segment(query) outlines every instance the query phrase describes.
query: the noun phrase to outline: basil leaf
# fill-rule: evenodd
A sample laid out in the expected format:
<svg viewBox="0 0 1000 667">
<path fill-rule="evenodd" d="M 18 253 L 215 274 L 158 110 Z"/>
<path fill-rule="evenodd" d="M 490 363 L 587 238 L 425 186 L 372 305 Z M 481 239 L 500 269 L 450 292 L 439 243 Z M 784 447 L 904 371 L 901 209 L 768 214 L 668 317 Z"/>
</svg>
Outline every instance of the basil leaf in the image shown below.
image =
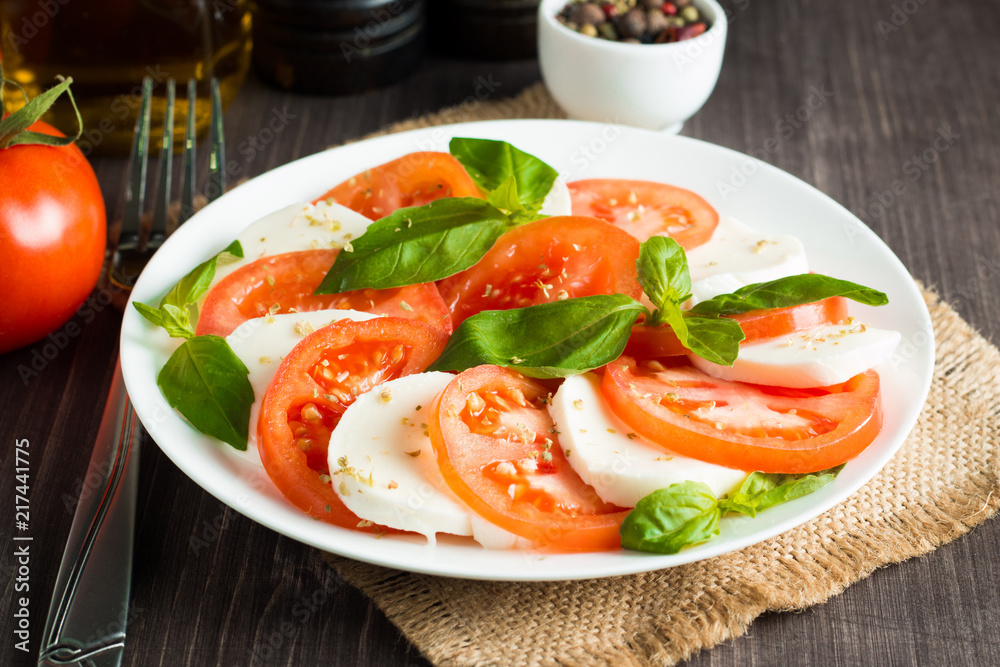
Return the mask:
<svg viewBox="0 0 1000 667">
<path fill-rule="evenodd" d="M 509 213 L 521 212 L 527 210 L 519 199 L 515 175 L 511 175 L 495 189 L 489 192 L 487 201 L 494 206 Z"/>
<path fill-rule="evenodd" d="M 735 315 L 754 310 L 795 306 L 818 301 L 835 296 L 843 296 L 866 305 L 879 306 L 889 303 L 885 293 L 848 281 L 842 280 L 819 274 L 803 274 L 750 285 L 741 288 L 730 294 L 723 294 L 699 303 L 692 308 L 690 312 L 701 315 Z"/>
<path fill-rule="evenodd" d="M 638 279 L 644 291 L 657 308 L 646 322 L 652 326 L 668 324 L 684 346 L 696 354 L 714 363 L 731 366 L 736 359 L 739 351 L 739 342 L 746 337 L 737 321 L 722 318 L 693 316 L 688 311 L 683 311 L 681 306 L 690 297 L 691 283 L 685 251 L 675 240 L 665 237 L 654 236 L 641 244 L 637 267 Z"/>
<path fill-rule="evenodd" d="M 627 515 L 620 528 L 622 548 L 666 554 L 677 554 L 683 547 L 709 540 L 719 534 L 720 509 L 716 498 L 710 487 L 701 482 L 685 481 L 656 491 L 641 499 L 633 510 Z"/>
<path fill-rule="evenodd" d="M 448 198 L 434 201 L 425 206 L 399 209 L 370 225 L 366 232 L 337 254 L 335 262 L 314 293 L 331 294 L 365 288 L 384 289 L 440 280 L 468 268 L 481 259 L 507 227 L 507 217 L 488 202 L 473 198 Z"/>
<path fill-rule="evenodd" d="M 163 315 L 159 309 L 140 302 L 133 302 L 133 305 L 138 312 L 146 319 L 157 326 L 163 326 Z"/>
<path fill-rule="evenodd" d="M 171 337 L 193 338 L 195 334 L 191 316 L 197 301 L 206 293 L 214 278 L 218 264 L 227 263 L 243 257 L 243 250 L 239 241 L 234 241 L 225 249 L 213 257 L 199 265 L 185 276 L 164 296 L 158 309 L 139 302 L 133 302 L 134 307 L 149 321 L 166 329 Z"/>
<path fill-rule="evenodd" d="M 723 513 L 732 512 L 754 517 L 758 512 L 812 493 L 833 481 L 845 466 L 840 466 L 815 473 L 801 474 L 780 474 L 756 472 L 751 473 L 731 497 L 720 500 L 720 508 Z"/>
<path fill-rule="evenodd" d="M 637 263 L 638 280 L 653 304 L 662 310 L 670 305 L 680 306 L 691 296 L 691 281 L 686 256 L 682 247 L 673 238 L 654 236 L 640 244 L 640 254 Z"/>
<path fill-rule="evenodd" d="M 182 309 L 171 304 L 164 304 L 158 309 L 139 302 L 133 302 L 133 305 L 140 314 L 152 323 L 165 329 L 171 337 L 191 339 L 196 335 L 187 309 Z"/>
<path fill-rule="evenodd" d="M 449 144 L 450 153 L 459 160 L 479 187 L 490 194 L 501 187 L 512 177 L 516 186 L 517 199 L 524 208 L 533 211 L 539 210 L 558 176 L 558 172 L 546 163 L 504 141 L 455 137 Z"/>
<path fill-rule="evenodd" d="M 682 319 L 684 326 L 683 332 L 674 327 L 675 333 L 684 346 L 699 356 L 714 363 L 731 367 L 739 354 L 739 343 L 746 337 L 739 323 L 734 320 L 725 318 L 691 316 L 686 313 Z"/>
<path fill-rule="evenodd" d="M 483 311 L 464 320 L 452 335 L 444 351 L 428 370 L 463 370 L 484 364 L 492 364 L 513 368 L 525 375 L 537 378 L 556 378 L 591 370 L 617 359 L 623 351 L 634 323 L 645 309 L 640 303 L 624 294 L 590 296 L 502 311 Z"/>
<path fill-rule="evenodd" d="M 180 412 L 194 427 L 231 445 L 238 450 L 246 450 L 251 406 L 254 401 L 254 393 L 248 378 L 248 369 L 232 350 L 224 338 L 216 336 L 198 336 L 184 342 L 172 355 L 157 376 L 157 384 L 169 404 Z"/>
<path fill-rule="evenodd" d="M 213 257 L 199 265 L 178 282 L 167 294 L 160 305 L 169 304 L 182 308 L 195 302 L 206 293 L 214 278 L 218 263 L 228 263 L 234 259 L 244 257 L 242 247 L 239 241 L 234 241 L 225 249 Z"/>
<path fill-rule="evenodd" d="M 160 305 L 169 304 L 182 308 L 197 301 L 200 297 L 206 293 L 214 278 L 217 266 L 221 262 L 226 263 L 235 258 L 243 258 L 243 252 L 242 247 L 239 241 L 235 241 L 220 253 L 199 265 L 178 282 L 167 294 Z"/>
<path fill-rule="evenodd" d="M 167 330 L 168 334 L 172 337 L 192 338 L 196 335 L 187 308 L 183 309 L 168 303 L 164 303 L 160 308 L 161 326 Z"/>
</svg>

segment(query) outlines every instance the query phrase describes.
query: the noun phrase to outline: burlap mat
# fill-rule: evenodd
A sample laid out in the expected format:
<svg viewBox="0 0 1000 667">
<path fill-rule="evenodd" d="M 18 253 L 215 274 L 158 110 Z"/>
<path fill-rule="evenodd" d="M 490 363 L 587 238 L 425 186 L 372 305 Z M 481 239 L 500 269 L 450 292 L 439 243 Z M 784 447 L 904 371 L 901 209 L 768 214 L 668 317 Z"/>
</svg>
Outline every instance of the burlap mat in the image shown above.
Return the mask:
<svg viewBox="0 0 1000 667">
<path fill-rule="evenodd" d="M 935 329 L 937 357 L 930 397 L 915 428 L 899 452 L 879 474 L 845 502 L 811 522 L 765 542 L 728 555 L 653 573 L 576 582 L 534 583 L 481 582 L 411 574 L 326 555 L 342 577 L 368 595 L 432 663 L 443 665 L 671 665 L 698 651 L 744 633 L 752 620 L 765 611 L 800 609 L 824 601 L 881 566 L 923 554 L 954 539 L 995 513 L 1000 505 L 1000 379 L 1000 352 L 928 291 L 924 291 Z M 469 105 L 393 126 L 389 132 L 449 122 L 501 118 L 562 117 L 540 84 L 507 101 Z"/>
</svg>

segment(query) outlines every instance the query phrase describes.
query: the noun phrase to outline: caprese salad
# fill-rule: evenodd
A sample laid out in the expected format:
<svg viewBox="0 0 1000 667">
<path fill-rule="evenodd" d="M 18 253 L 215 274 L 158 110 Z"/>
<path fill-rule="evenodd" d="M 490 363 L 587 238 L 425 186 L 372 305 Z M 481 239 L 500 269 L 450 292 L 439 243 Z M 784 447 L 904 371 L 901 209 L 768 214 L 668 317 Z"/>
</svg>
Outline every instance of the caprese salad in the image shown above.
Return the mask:
<svg viewBox="0 0 1000 667">
<path fill-rule="evenodd" d="M 250 225 L 228 248 L 194 268 L 156 304 L 133 303 L 147 320 L 181 341 L 156 379 L 167 401 L 196 428 L 218 439 L 263 468 L 288 501 L 318 520 L 380 536 L 399 531 L 470 536 L 485 547 L 577 551 L 627 548 L 668 554 L 719 535 L 721 518 L 732 512 L 749 516 L 822 487 L 878 436 L 882 420 L 878 365 L 892 354 L 900 334 L 871 327 L 850 315 L 849 301 L 878 306 L 888 301 L 878 290 L 810 271 L 805 249 L 795 237 L 767 235 L 719 212 L 694 192 L 661 183 L 606 178 L 563 183 L 551 166 L 503 141 L 455 138 L 448 153 L 418 152 L 356 174 L 314 201 L 277 211 Z"/>
</svg>

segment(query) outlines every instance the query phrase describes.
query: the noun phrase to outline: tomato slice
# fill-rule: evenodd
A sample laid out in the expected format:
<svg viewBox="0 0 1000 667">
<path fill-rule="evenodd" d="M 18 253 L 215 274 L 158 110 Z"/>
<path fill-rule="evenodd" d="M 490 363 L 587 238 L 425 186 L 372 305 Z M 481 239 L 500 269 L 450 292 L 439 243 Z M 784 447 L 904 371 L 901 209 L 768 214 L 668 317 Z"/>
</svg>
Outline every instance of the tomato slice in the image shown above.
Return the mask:
<svg viewBox="0 0 1000 667">
<path fill-rule="evenodd" d="M 457 326 L 466 318 L 484 310 L 505 310 L 589 295 L 622 293 L 638 299 L 641 294 L 635 267 L 639 252 L 639 241 L 615 226 L 597 219 L 579 216 L 562 216 L 543 219 L 517 227 L 503 235 L 475 266 L 438 282 L 438 287 L 452 315 L 453 324 Z"/>
<path fill-rule="evenodd" d="M 423 371 L 443 350 L 448 335 L 438 329 L 412 320 L 388 317 L 361 321 L 339 321 L 307 335 L 282 361 L 263 399 L 258 424 L 258 443 L 262 462 L 270 478 L 289 501 L 315 518 L 347 528 L 356 528 L 360 520 L 343 504 L 330 482 L 327 452 L 330 435 L 344 412 L 357 396 L 388 380 Z"/>
<path fill-rule="evenodd" d="M 544 403 L 549 395 L 545 386 L 508 369 L 495 366 L 480 366 L 460 373 L 431 405 L 429 431 L 442 474 L 447 484 L 474 512 L 501 528 L 532 541 L 538 548 L 557 551 L 594 551 L 620 548 L 619 526 L 628 511 L 605 502 L 572 470 L 563 453 Z"/>
<path fill-rule="evenodd" d="M 882 427 L 882 413 L 878 373 L 869 370 L 841 384 L 823 388 L 797 389 L 753 385 L 716 379 L 687 364 L 686 360 L 645 361 L 639 364 L 626 355 L 607 366 L 601 391 L 616 414 L 637 432 L 674 453 L 731 468 L 786 473 L 806 473 L 830 468 L 853 458 L 870 445 Z"/>
<path fill-rule="evenodd" d="M 459 161 L 448 153 L 436 152 L 415 152 L 353 176 L 330 190 L 314 202 L 331 199 L 371 219 L 380 219 L 399 208 L 424 205 L 438 199 L 452 197 L 469 197 L 482 198 L 479 189 Z"/>
<path fill-rule="evenodd" d="M 841 323 L 848 318 L 847 298 L 841 297 L 832 297 L 814 303 L 782 308 L 759 310 L 729 317 L 739 322 L 746 337 L 740 345 L 758 342 L 825 325 Z M 688 354 L 688 350 L 682 345 L 670 327 L 666 325 L 651 327 L 640 324 L 634 326 L 624 353 L 639 360 Z"/>
<path fill-rule="evenodd" d="M 574 215 L 593 216 L 617 225 L 642 241 L 655 235 L 670 236 L 688 251 L 708 241 L 718 224 L 719 216 L 716 210 L 703 198 L 691 191 L 666 184 L 646 181 L 615 179 L 589 179 L 568 183 Z"/>
<path fill-rule="evenodd" d="M 220 281 L 208 294 L 201 309 L 196 329 L 196 335 L 214 334 L 225 337 L 246 320 L 271 314 L 329 309 L 349 309 L 422 321 L 448 333 L 452 331 L 450 315 L 434 283 L 426 283 L 385 290 L 364 289 L 331 295 L 313 295 L 316 289 L 333 263 L 338 251 L 333 249 L 317 249 L 267 256 L 238 269 Z"/>
</svg>

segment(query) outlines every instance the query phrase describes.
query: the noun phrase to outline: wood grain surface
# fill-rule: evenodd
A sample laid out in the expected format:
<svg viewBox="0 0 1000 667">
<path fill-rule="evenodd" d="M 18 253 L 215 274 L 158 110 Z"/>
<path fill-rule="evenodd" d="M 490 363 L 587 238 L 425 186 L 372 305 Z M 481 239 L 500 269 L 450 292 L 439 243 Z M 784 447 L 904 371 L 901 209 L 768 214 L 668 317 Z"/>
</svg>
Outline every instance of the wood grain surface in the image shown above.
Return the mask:
<svg viewBox="0 0 1000 667">
<path fill-rule="evenodd" d="M 809 182 L 858 214 L 897 254 L 915 277 L 934 287 L 987 337 L 1000 337 L 1000 39 L 1000 4 L 965 0 L 864 0 L 834 3 L 817 0 L 732 0 L 726 59 L 716 92 L 682 133 L 755 155 Z M 242 517 L 197 487 L 147 440 L 143 449 L 134 589 L 125 660 L 128 665 L 424 665 L 424 660 L 362 595 L 340 581 L 313 550 Z M 693 657 L 691 665 L 858 665 L 1000 665 L 1000 521 L 993 519 L 967 536 L 924 557 L 883 569 L 824 604 L 799 613 L 769 613 L 755 621 L 747 635 Z M 41 358 L 42 342 L 0 357 L 3 453 L 0 495 L 11 516 L 0 521 L 3 573 L 0 663 L 34 664 L 34 659 L 12 649 L 13 557 L 14 441 L 25 438 L 31 442 L 31 646 L 36 650 L 77 493 L 90 488 L 83 477 L 111 376 L 120 314 L 96 299 L 75 318 L 80 330 L 53 359 Z M 536 62 L 488 63 L 431 58 L 405 83 L 365 94 L 338 98 L 298 97 L 250 80 L 225 116 L 228 149 L 243 178 L 376 130 L 389 123 L 459 103 L 472 96 L 481 77 L 496 83 L 495 97 L 511 96 L 540 77 Z M 125 165 L 121 159 L 93 160 L 111 213 L 121 198 Z M 287 125 L 270 142 L 260 130 L 271 116 L 288 111 Z M 18 369 L 42 367 L 26 380 Z"/>
</svg>

